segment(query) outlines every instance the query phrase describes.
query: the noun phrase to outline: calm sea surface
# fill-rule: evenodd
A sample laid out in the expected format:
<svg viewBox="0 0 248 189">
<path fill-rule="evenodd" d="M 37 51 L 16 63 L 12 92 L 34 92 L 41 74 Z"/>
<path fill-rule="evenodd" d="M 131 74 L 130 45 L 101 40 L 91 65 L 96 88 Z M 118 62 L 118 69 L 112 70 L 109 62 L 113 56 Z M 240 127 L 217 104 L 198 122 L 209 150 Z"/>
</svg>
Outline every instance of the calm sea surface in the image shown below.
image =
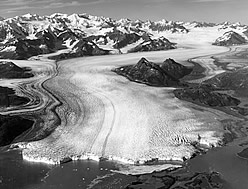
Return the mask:
<svg viewBox="0 0 248 189">
<path fill-rule="evenodd" d="M 14 150 L 6 152 L 2 150 L 0 152 L 0 188 L 9 189 L 48 189 L 53 188 L 66 189 L 71 188 L 75 189 L 79 188 L 84 189 L 91 186 L 95 183 L 101 182 L 101 179 L 110 176 L 114 175 L 118 177 L 118 174 L 113 173 L 109 170 L 116 170 L 117 168 L 115 163 L 107 161 L 103 161 L 99 162 L 89 160 L 75 161 L 60 165 L 49 165 L 42 163 L 34 163 L 23 160 L 20 150 Z M 124 177 L 117 187 L 122 187 L 129 183 L 127 178 L 126 182 Z"/>
<path fill-rule="evenodd" d="M 32 163 L 23 160 L 20 151 L 16 150 L 5 152 L 2 150 L 0 153 L 0 188 L 9 189 L 23 189 L 21 188 L 30 189 L 66 189 L 71 188 L 75 189 L 80 188 L 90 188 L 96 183 L 102 182 L 103 179 L 105 187 L 107 181 L 110 187 L 114 179 L 118 180 L 119 184 L 111 188 L 121 188 L 132 181 L 130 177 L 122 176 L 117 174 L 113 174 L 110 170 L 116 170 L 117 167 L 115 163 L 106 161 L 97 162 L 89 160 L 75 161 L 60 165 L 54 166 L 41 163 Z M 228 182 L 233 189 L 248 189 L 248 161 L 237 157 L 236 153 L 245 148 L 237 145 L 243 140 L 237 140 L 229 144 L 225 147 L 212 149 L 207 153 L 196 157 L 188 161 L 187 165 L 187 169 L 190 173 L 215 171 L 219 172 L 224 179 Z M 109 180 L 105 178 L 109 176 Z"/>
<path fill-rule="evenodd" d="M 196 157 L 190 160 L 187 166 L 189 172 L 205 172 L 214 171 L 219 172 L 224 180 L 232 187 L 229 188 L 236 189 L 248 189 L 248 160 L 243 159 L 239 158 L 236 154 L 246 147 L 240 147 L 239 144 L 244 141 L 247 141 L 247 139 L 238 139 L 224 147 L 212 149 L 205 154 Z"/>
</svg>

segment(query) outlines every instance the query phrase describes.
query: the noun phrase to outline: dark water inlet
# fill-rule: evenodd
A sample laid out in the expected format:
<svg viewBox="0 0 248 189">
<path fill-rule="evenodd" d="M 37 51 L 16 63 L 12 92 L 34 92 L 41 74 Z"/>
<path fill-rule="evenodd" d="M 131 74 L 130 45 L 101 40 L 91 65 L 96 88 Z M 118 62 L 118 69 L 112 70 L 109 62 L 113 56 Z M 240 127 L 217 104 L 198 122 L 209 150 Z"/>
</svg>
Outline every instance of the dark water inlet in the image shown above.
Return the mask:
<svg viewBox="0 0 248 189">
<path fill-rule="evenodd" d="M 91 160 L 84 160 L 74 161 L 67 163 L 59 165 L 50 165 L 42 163 L 24 161 L 20 150 L 16 150 L 6 151 L 2 149 L 0 152 L 0 188 L 9 189 L 54 189 L 54 188 L 65 189 L 71 188 L 75 189 L 80 188 L 80 189 L 89 187 L 97 183 L 101 182 L 101 179 L 113 176 L 118 177 L 118 187 L 126 185 L 133 180 L 128 177 L 128 176 L 112 173 L 111 170 L 117 170 L 116 163 L 107 161 L 102 161 L 98 162 Z M 123 177 L 121 184 L 120 182 L 120 177 Z"/>
<path fill-rule="evenodd" d="M 243 159 L 238 157 L 237 154 L 239 152 L 246 147 L 240 147 L 239 144 L 243 141 L 248 140 L 246 139 L 238 139 L 231 143 L 230 143 L 226 146 L 222 147 L 214 148 L 210 150 L 205 154 L 196 157 L 188 161 L 187 168 L 187 169 L 190 173 L 201 172 L 210 172 L 215 171 L 220 173 L 222 178 L 230 185 L 230 189 L 247 189 L 248 187 L 248 160 Z"/>
<path fill-rule="evenodd" d="M 22 155 L 20 150 L 16 150 L 6 151 L 2 150 L 0 150 L 0 188 L 9 189 L 13 189 L 17 188 L 19 189 L 26 188 L 33 185 L 40 184 L 42 179 L 51 168 L 51 166 L 46 164 L 40 163 L 35 163 L 24 161 L 23 160 Z"/>
</svg>

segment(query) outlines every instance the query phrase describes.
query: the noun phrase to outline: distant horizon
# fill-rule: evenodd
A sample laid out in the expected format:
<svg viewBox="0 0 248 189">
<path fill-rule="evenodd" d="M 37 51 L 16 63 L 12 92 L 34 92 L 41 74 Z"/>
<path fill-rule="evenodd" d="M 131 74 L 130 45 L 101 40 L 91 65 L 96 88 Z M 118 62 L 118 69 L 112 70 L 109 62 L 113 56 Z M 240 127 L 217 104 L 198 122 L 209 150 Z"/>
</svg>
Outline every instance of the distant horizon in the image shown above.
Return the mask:
<svg viewBox="0 0 248 189">
<path fill-rule="evenodd" d="M 205 23 L 210 23 L 219 24 L 227 22 L 230 23 L 237 23 L 244 24 L 244 25 L 248 24 L 248 22 L 246 23 L 245 23 L 238 21 L 231 21 L 227 20 L 219 22 L 208 21 L 200 20 L 176 20 L 163 18 L 155 20 L 153 19 L 142 19 L 136 18 L 134 19 L 126 17 L 115 18 L 107 16 L 101 15 L 97 15 L 84 12 L 80 13 L 75 13 L 77 12 L 72 13 L 54 12 L 55 13 L 45 14 L 40 14 L 27 12 L 19 15 L 15 15 L 10 17 L 4 17 L 0 15 L 0 17 L 2 17 L 4 19 L 15 18 L 13 17 L 23 16 L 28 14 L 35 15 L 35 14 L 39 16 L 50 16 L 54 14 L 65 14 L 69 16 L 69 15 L 76 14 L 81 15 L 79 14 L 84 14 L 94 16 L 108 18 L 110 18 L 114 20 L 127 19 L 134 21 L 136 20 L 147 21 L 154 21 L 154 22 L 158 21 L 162 21 L 162 20 L 178 22 L 190 23 L 194 22 Z"/>
<path fill-rule="evenodd" d="M 2 0 L 0 9 L 2 18 L 10 18 L 23 15 L 28 13 L 33 14 L 37 14 L 41 16 L 54 14 L 55 13 L 61 13 L 70 15 L 74 13 L 79 14 L 85 13 L 91 15 L 109 17 L 117 20 L 123 18 L 127 18 L 133 20 L 147 20 L 158 21 L 164 19 L 174 21 L 191 22 L 195 21 L 199 22 L 218 23 L 228 22 L 233 23 L 239 22 L 243 24 L 248 24 L 248 18 L 245 16 L 248 9 L 248 0 L 172 0 Z"/>
</svg>

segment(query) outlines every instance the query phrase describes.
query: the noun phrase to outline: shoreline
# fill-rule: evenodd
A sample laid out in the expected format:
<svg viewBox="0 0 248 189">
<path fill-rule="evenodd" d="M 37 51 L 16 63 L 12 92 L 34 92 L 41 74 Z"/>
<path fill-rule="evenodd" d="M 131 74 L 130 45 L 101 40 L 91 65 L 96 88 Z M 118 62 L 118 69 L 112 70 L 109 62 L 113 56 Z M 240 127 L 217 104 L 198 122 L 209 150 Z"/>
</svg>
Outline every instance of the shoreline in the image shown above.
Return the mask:
<svg viewBox="0 0 248 189">
<path fill-rule="evenodd" d="M 50 158 L 42 157 L 38 157 L 38 159 L 34 158 L 33 159 L 29 157 L 26 155 L 25 154 L 23 159 L 24 159 L 28 161 L 38 162 L 42 162 L 50 164 L 59 164 L 59 161 L 55 162 L 54 161 L 49 159 Z M 82 155 L 81 157 L 76 156 L 72 157 L 68 157 L 71 158 L 73 160 L 83 160 L 90 159 L 98 161 L 100 161 L 101 157 L 99 156 L 86 155 Z M 136 163 L 126 159 L 125 159 L 114 157 L 116 158 L 109 158 L 110 160 L 120 162 L 129 164 L 133 165 Z M 189 159 L 195 157 L 195 153 L 193 153 Z M 51 79 L 51 78 L 42 83 L 42 85 L 43 85 Z M 180 160 L 182 163 L 185 159 L 183 157 Z M 56 66 L 57 67 L 58 67 L 57 62 L 55 62 Z M 141 165 L 145 165 L 145 163 L 143 164 L 139 164 Z M 201 66 L 200 64 L 196 63 L 197 64 L 200 66 Z M 57 107 L 54 107 L 54 111 L 56 108 Z M 180 159 L 176 159 L 174 160 L 178 160 Z M 48 90 L 50 89 L 45 89 Z M 169 160 L 171 159 L 166 159 Z M 112 54 L 111 56 L 113 56 Z M 55 75 L 54 77 L 56 77 Z M 149 161 L 148 159 L 147 161 Z"/>
<path fill-rule="evenodd" d="M 95 162 L 104 161 L 108 161 L 118 164 L 116 165 L 121 165 L 129 167 L 130 168 L 121 168 L 120 171 L 113 171 L 113 173 L 118 173 L 126 175 L 135 175 L 137 178 L 143 175 L 151 175 L 158 174 L 162 173 L 167 170 L 168 171 L 176 169 L 179 171 L 185 169 L 188 163 L 196 157 L 198 157 L 207 153 L 212 149 L 213 149 L 214 151 L 215 147 L 220 147 L 220 148 L 226 145 L 225 139 L 229 143 L 235 139 L 236 133 L 231 130 L 229 130 L 230 135 L 223 135 L 223 137 L 221 141 L 220 140 L 218 146 L 214 146 L 213 148 L 210 146 L 206 148 L 199 146 L 194 149 L 196 149 L 194 153 L 185 161 L 185 159 L 181 157 L 180 162 L 175 162 L 172 160 L 165 163 L 161 161 L 161 165 L 155 164 L 157 163 L 148 166 L 149 167 L 151 167 L 151 170 L 147 170 L 147 165 L 144 161 L 144 164 L 138 164 L 134 162 L 129 161 L 128 159 L 124 159 L 115 157 L 107 159 L 102 160 L 101 156 L 96 156 L 91 154 L 79 156 L 76 155 L 71 157 L 67 156 L 67 157 L 72 160 L 69 161 L 79 161 L 76 163 L 80 163 L 80 161 L 82 161 L 86 163 L 91 161 L 92 160 L 97 161 Z M 53 168 L 60 167 L 59 164 L 68 163 L 66 162 L 62 162 L 62 163 L 58 160 L 56 163 L 53 159 L 46 158 L 49 156 L 45 156 L 43 157 L 38 155 L 37 158 L 31 158 L 27 155 L 23 154 L 23 150 L 21 149 L 23 160 L 24 161 L 42 163 L 44 163 L 48 165 L 55 165 L 55 167 Z M 194 108 L 198 108 L 203 109 L 204 112 L 207 109 L 211 109 L 212 112 L 217 112 L 215 113 L 219 114 L 217 109 L 216 111 L 213 109 L 208 107 L 204 107 L 196 105 L 189 105 L 189 107 Z M 23 149 L 25 148 L 25 143 L 22 143 L 24 144 Z M 146 166 L 145 170 L 142 166 Z M 48 85 L 48 91 L 50 86 L 51 85 Z M 57 112 L 56 107 L 54 110 Z M 53 90 L 49 92 L 53 93 Z M 57 96 L 56 94 L 53 95 Z M 48 82 L 50 81 L 45 81 Z M 65 158 L 66 160 L 66 155 Z M 138 168 L 138 173 L 137 171 Z M 167 173 L 170 174 L 172 173 Z M 206 176 L 208 175 L 207 173 Z"/>
<path fill-rule="evenodd" d="M 53 163 L 53 164 L 57 164 L 58 162 L 59 161 L 56 162 L 48 160 L 50 161 L 48 161 L 46 157 L 44 161 L 42 158 L 40 158 L 42 159 L 38 161 L 42 161 L 54 162 Z M 30 158 L 27 156 L 25 156 L 26 159 L 30 161 L 32 161 L 32 158 Z M 84 158 L 82 159 L 88 159 L 89 158 L 86 154 L 86 156 L 83 155 Z M 130 161 L 125 159 L 121 161 L 124 162 L 129 162 L 130 164 L 130 162 Z M 70 158 L 74 160 L 75 159 L 79 159 L 77 157 L 74 157 Z M 97 157 L 98 161 L 100 159 L 98 155 Z M 179 160 L 183 161 L 183 157 Z M 118 160 L 121 158 L 115 158 L 113 159 L 118 159 Z M 191 157 L 188 158 L 191 158 L 192 157 L 194 153 L 193 153 Z M 37 161 L 37 160 L 34 159 L 34 161 Z M 135 163 L 133 162 L 131 162 L 133 164 Z M 95 159 L 97 158 L 92 158 Z M 179 159 L 174 159 L 177 160 Z M 169 160 L 168 158 L 167 160 Z"/>
</svg>

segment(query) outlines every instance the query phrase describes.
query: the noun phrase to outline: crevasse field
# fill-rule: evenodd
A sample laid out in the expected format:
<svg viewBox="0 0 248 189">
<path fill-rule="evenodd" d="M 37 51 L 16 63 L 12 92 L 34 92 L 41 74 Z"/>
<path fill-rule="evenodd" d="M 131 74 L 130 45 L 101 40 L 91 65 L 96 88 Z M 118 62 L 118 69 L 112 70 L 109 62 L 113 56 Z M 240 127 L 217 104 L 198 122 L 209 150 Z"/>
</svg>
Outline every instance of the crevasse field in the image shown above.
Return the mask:
<svg viewBox="0 0 248 189">
<path fill-rule="evenodd" d="M 167 37 L 173 41 L 177 42 L 180 48 L 173 50 L 165 51 L 102 56 L 77 58 L 58 62 L 58 74 L 43 84 L 64 104 L 56 110 L 62 122 L 51 135 L 42 140 L 33 142 L 19 144 L 23 149 L 23 158 L 32 161 L 40 161 L 50 163 L 57 163 L 65 157 L 71 157 L 75 159 L 91 159 L 98 160 L 102 157 L 128 164 L 141 163 L 156 158 L 160 160 L 182 160 L 184 156 L 189 159 L 196 149 L 190 144 L 195 141 L 209 147 L 218 145 L 223 135 L 223 129 L 219 121 L 227 116 L 222 112 L 201 107 L 204 111 L 195 110 L 196 105 L 182 101 L 173 96 L 173 88 L 158 88 L 132 82 L 123 77 L 118 75 L 111 71 L 113 68 L 129 64 L 136 64 L 141 57 L 145 57 L 149 60 L 158 63 L 163 61 L 167 58 L 172 58 L 179 62 L 186 64 L 187 59 L 192 59 L 206 68 L 206 78 L 212 77 L 222 71 L 214 65 L 211 55 L 227 52 L 229 48 L 213 46 L 210 44 L 220 35 L 215 32 L 214 28 L 207 33 L 204 29 L 197 29 L 189 34 L 175 34 Z M 166 165 L 131 167 L 128 173 L 150 172 L 154 170 L 177 165 L 164 164 Z M 43 67 L 52 63 L 43 56 L 37 61 L 32 60 L 19 62 L 13 61 L 17 64 L 27 64 L 31 67 Z M 197 140 L 200 134 L 201 140 Z"/>
</svg>

